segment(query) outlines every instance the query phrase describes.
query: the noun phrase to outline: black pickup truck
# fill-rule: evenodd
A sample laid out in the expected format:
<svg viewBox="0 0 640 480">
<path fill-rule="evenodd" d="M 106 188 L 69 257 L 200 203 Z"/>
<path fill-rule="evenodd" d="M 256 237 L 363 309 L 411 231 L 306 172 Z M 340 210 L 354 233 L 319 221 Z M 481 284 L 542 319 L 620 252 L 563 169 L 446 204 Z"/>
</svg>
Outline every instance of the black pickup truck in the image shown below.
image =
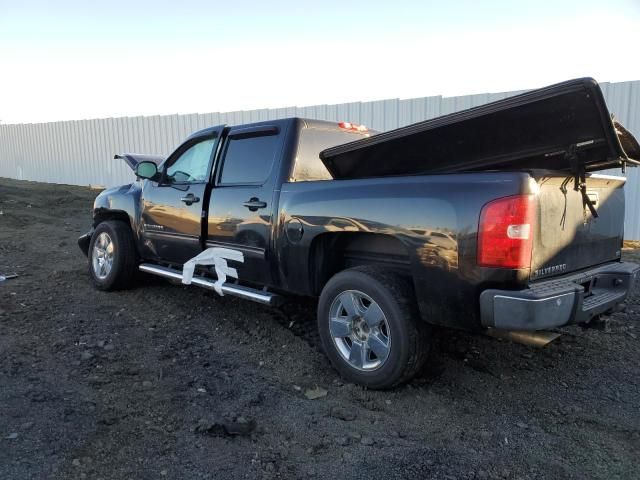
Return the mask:
<svg viewBox="0 0 640 480">
<path fill-rule="evenodd" d="M 426 360 L 432 324 L 469 330 L 538 331 L 590 320 L 622 303 L 637 277 L 638 265 L 621 262 L 626 178 L 592 172 L 638 165 L 640 147 L 634 138 L 610 116 L 596 81 L 581 78 L 376 135 L 355 124 L 291 118 L 238 126 L 216 126 L 193 133 L 167 159 L 131 154 L 118 155 L 136 171 L 136 182 L 104 191 L 95 199 L 92 230 L 78 240 L 88 258 L 90 276 L 98 289 L 109 290 L 130 286 L 137 270 L 274 306 L 290 295 L 318 297 L 318 326 L 325 352 L 336 369 L 349 380 L 373 388 L 388 388 L 410 379 Z"/>
</svg>

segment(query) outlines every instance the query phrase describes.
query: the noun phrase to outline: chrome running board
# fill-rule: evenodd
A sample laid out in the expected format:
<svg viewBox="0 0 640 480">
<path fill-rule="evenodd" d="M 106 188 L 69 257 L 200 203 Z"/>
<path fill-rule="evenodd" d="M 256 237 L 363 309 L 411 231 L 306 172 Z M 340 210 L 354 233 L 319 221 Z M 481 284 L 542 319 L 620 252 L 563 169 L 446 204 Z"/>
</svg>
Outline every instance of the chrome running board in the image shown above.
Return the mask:
<svg viewBox="0 0 640 480">
<path fill-rule="evenodd" d="M 271 306 L 276 306 L 281 304 L 283 300 L 281 296 L 261 290 L 234 284 L 224 283 L 221 288 L 223 293 Z M 182 281 L 182 272 L 179 270 L 157 265 L 149 264 L 141 264 L 139 267 L 140 271 L 179 281 Z M 214 285 L 215 281 L 202 276 L 194 275 L 192 279 L 191 284 L 211 290 L 215 290 Z"/>
</svg>

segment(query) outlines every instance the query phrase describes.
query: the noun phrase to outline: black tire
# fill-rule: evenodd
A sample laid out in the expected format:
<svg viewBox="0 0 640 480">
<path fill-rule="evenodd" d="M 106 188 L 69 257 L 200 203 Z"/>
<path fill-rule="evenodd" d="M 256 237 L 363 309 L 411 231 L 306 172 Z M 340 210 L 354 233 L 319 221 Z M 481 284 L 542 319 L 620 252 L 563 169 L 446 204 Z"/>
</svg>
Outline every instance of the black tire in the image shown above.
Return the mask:
<svg viewBox="0 0 640 480">
<path fill-rule="evenodd" d="M 431 328 L 419 317 L 412 282 L 397 273 L 377 267 L 363 266 L 342 271 L 331 278 L 322 291 L 318 306 L 318 328 L 325 353 L 336 370 L 348 381 L 373 389 L 388 389 L 409 381 L 425 364 L 430 348 Z M 388 355 L 380 367 L 367 371 L 354 367 L 341 353 L 330 331 L 331 306 L 340 294 L 348 290 L 362 292 L 376 302 L 384 314 L 390 333 Z"/>
<path fill-rule="evenodd" d="M 131 228 L 127 223 L 117 220 L 108 220 L 99 224 L 92 235 L 88 253 L 88 262 L 89 272 L 93 285 L 98 289 L 107 291 L 125 289 L 132 285 L 138 273 L 138 257 Z M 110 269 L 104 276 L 97 272 L 93 258 L 94 250 L 104 232 L 112 242 L 112 261 Z"/>
</svg>

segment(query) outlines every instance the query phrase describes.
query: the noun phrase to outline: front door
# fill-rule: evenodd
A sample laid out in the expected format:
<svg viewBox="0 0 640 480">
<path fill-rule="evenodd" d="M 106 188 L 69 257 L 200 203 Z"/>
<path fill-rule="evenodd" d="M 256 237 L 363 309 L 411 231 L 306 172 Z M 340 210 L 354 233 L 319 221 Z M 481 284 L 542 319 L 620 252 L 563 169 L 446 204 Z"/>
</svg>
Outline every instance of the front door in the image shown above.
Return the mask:
<svg viewBox="0 0 640 480">
<path fill-rule="evenodd" d="M 217 134 L 190 140 L 177 149 L 161 167 L 161 177 L 159 182 L 147 181 L 144 186 L 142 195 L 141 232 L 144 255 L 168 263 L 181 265 L 201 252 L 203 206 L 208 192 L 210 169 L 217 142 Z"/>
<path fill-rule="evenodd" d="M 241 251 L 245 260 L 241 263 L 234 263 L 240 281 L 267 285 L 271 283 L 272 278 L 269 261 L 271 232 L 273 221 L 274 172 L 277 167 L 276 160 L 281 157 L 282 135 L 279 128 L 273 125 L 263 125 L 255 127 L 231 129 L 222 148 L 221 163 L 209 204 L 208 236 L 206 243 L 208 247 L 223 247 Z"/>
</svg>

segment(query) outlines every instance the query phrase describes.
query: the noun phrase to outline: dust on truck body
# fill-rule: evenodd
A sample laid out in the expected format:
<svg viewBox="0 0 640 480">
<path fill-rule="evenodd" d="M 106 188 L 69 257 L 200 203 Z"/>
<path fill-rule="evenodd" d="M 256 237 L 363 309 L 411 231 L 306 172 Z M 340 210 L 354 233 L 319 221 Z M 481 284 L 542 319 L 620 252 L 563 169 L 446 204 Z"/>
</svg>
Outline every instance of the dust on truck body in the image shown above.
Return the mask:
<svg viewBox="0 0 640 480">
<path fill-rule="evenodd" d="M 318 327 L 325 352 L 333 365 L 346 379 L 373 388 L 388 388 L 410 379 L 426 363 L 433 324 L 475 331 L 537 331 L 591 320 L 623 303 L 637 276 L 638 265 L 621 261 L 624 219 L 624 177 L 598 174 L 600 170 L 636 166 L 640 157 L 640 146 L 630 133 L 610 116 L 597 83 L 591 79 L 577 79 L 377 135 L 357 125 L 294 118 L 237 126 L 216 126 L 195 133 L 165 159 L 127 154 L 120 156 L 137 172 L 136 182 L 104 191 L 95 200 L 92 230 L 78 240 L 89 259 L 89 271 L 96 288 L 110 290 L 129 286 L 138 270 L 271 305 L 284 301 L 289 294 L 318 297 Z"/>
</svg>

